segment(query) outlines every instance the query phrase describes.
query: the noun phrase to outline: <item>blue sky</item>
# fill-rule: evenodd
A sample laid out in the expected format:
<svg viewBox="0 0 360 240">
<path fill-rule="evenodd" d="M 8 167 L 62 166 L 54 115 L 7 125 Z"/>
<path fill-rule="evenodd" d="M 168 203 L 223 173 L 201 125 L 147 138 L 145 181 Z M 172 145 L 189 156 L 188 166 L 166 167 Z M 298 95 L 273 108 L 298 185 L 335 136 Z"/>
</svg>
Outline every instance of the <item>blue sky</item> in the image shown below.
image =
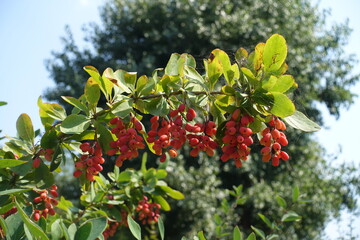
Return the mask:
<svg viewBox="0 0 360 240">
<path fill-rule="evenodd" d="M 51 51 L 62 50 L 60 37 L 64 35 L 64 28 L 66 24 L 70 25 L 77 43 L 83 44 L 81 28 L 83 24 L 93 21 L 99 22 L 98 7 L 105 1 L 97 0 L 38 0 L 34 1 L 24 0 L 0 0 L 0 7 L 0 87 L 0 101 L 7 101 L 8 105 L 0 107 L 0 128 L 4 131 L 1 133 L 13 136 L 17 134 L 15 124 L 19 115 L 24 112 L 30 115 L 36 129 L 42 127 L 38 116 L 37 99 L 44 91 L 48 87 L 54 86 L 44 65 L 44 60 L 51 57 Z M 321 131 L 315 135 L 329 153 L 338 153 L 341 145 L 342 153 L 337 161 L 354 161 L 359 165 L 359 156 L 357 148 L 359 143 L 356 128 L 360 114 L 360 100 L 356 98 L 356 103 L 348 110 L 342 110 L 340 121 L 336 121 L 324 110 L 326 126 L 332 127 Z M 324 0 L 320 2 L 320 8 L 332 8 L 330 22 L 344 22 L 348 17 L 350 26 L 354 30 L 346 49 L 348 53 L 356 53 L 360 60 L 360 0 Z M 328 227 L 329 239 L 336 239 L 336 223 Z M 360 83 L 353 87 L 354 93 L 360 93 Z M 358 64 L 355 71 L 360 73 L 360 65 Z M 344 215 L 344 223 L 348 216 Z M 358 218 L 358 227 L 360 223 Z"/>
</svg>

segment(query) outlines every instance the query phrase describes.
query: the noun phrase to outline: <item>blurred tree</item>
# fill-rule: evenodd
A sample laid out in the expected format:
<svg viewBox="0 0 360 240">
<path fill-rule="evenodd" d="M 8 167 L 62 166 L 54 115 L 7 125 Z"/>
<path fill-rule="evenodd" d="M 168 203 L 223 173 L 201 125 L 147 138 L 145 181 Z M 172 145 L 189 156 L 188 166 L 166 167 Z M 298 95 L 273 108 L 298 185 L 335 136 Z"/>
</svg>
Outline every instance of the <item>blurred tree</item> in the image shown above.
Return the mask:
<svg viewBox="0 0 360 240">
<path fill-rule="evenodd" d="M 287 40 L 289 51 L 288 57 L 289 73 L 295 76 L 299 86 L 293 97 L 296 107 L 321 124 L 321 116 L 318 103 L 325 104 L 330 112 L 338 118 L 341 108 L 349 106 L 353 101 L 354 94 L 349 89 L 359 79 L 359 75 L 351 75 L 356 60 L 354 56 L 344 54 L 344 47 L 351 31 L 347 24 L 334 24 L 329 31 L 325 25 L 328 12 L 321 12 L 308 0 L 280 0 L 276 1 L 246 0 L 221 0 L 217 1 L 205 0 L 162 0 L 156 1 L 134 0 L 110 0 L 101 9 L 102 25 L 92 23 L 85 28 L 86 40 L 90 48 L 80 48 L 74 41 L 68 27 L 64 42 L 64 49 L 59 52 L 53 52 L 53 58 L 47 61 L 47 67 L 57 87 L 47 90 L 46 97 L 50 100 L 57 100 L 61 95 L 78 97 L 88 76 L 81 68 L 86 65 L 93 65 L 101 71 L 108 67 L 136 71 L 140 74 L 150 74 L 152 69 L 165 66 L 171 53 L 175 52 L 192 54 L 201 66 L 201 62 L 213 48 L 220 48 L 228 52 L 235 52 L 239 46 L 252 50 L 256 43 L 263 41 L 274 33 L 281 33 Z M 237 208 L 233 219 L 240 217 L 239 222 L 233 221 L 233 225 L 239 224 L 244 231 L 249 230 L 251 225 L 258 225 L 262 222 L 256 214 L 260 212 L 273 218 L 281 213 L 273 203 L 276 193 L 291 198 L 291 188 L 297 184 L 302 191 L 313 202 L 301 208 L 302 222 L 284 232 L 284 239 L 314 239 L 320 235 L 324 225 L 330 216 L 338 214 L 343 207 L 353 208 L 357 181 L 355 169 L 349 166 L 333 167 L 325 159 L 323 150 L 307 135 L 302 135 L 289 131 L 291 161 L 275 169 L 265 164 L 256 156 L 241 169 L 236 169 L 229 163 L 219 169 L 219 164 L 200 159 L 205 164 L 207 171 L 185 155 L 179 159 L 170 174 L 176 187 L 182 189 L 190 200 L 179 202 L 169 217 L 177 221 L 167 221 L 167 234 L 170 239 L 175 239 L 182 234 L 189 234 L 197 230 L 203 229 L 211 235 L 214 231 L 214 226 L 210 225 L 212 213 L 218 211 L 216 206 L 210 207 L 209 203 L 220 203 L 220 197 L 226 195 L 224 189 L 236 184 L 242 184 L 249 199 L 244 206 Z M 196 176 L 190 177 L 182 169 L 190 169 Z"/>
</svg>

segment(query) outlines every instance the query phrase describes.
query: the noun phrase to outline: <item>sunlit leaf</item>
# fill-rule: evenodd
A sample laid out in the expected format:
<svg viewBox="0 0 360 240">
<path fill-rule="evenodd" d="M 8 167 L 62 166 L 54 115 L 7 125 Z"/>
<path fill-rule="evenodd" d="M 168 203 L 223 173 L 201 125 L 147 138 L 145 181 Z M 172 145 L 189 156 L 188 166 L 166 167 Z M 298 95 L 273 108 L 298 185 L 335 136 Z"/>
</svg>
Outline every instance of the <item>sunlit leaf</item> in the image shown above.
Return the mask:
<svg viewBox="0 0 360 240">
<path fill-rule="evenodd" d="M 291 126 L 297 129 L 301 130 L 305 132 L 312 132 L 320 130 L 321 128 L 319 125 L 308 118 L 302 113 L 298 111 L 296 111 L 290 116 L 288 116 L 284 118 L 285 122 Z"/>
<path fill-rule="evenodd" d="M 26 141 L 33 143 L 35 135 L 31 119 L 30 118 L 27 114 L 23 113 L 24 114 L 21 114 L 17 120 L 16 125 L 17 130 L 19 137 Z"/>
<path fill-rule="evenodd" d="M 277 70 L 281 67 L 285 60 L 287 55 L 287 49 L 286 40 L 282 36 L 278 34 L 274 34 L 267 40 L 263 51 L 263 61 L 265 69 L 265 71 L 269 71 L 268 72 Z"/>
<path fill-rule="evenodd" d="M 127 219 L 129 227 L 130 230 L 133 235 L 137 240 L 141 240 L 141 228 L 139 224 L 135 221 L 133 219 L 130 214 L 127 217 Z"/>
<path fill-rule="evenodd" d="M 87 117 L 83 115 L 77 115 L 73 114 L 66 117 L 66 119 L 61 123 L 60 127 L 60 131 L 66 134 L 77 134 L 81 133 L 87 129 L 90 126 L 91 120 Z"/>
</svg>

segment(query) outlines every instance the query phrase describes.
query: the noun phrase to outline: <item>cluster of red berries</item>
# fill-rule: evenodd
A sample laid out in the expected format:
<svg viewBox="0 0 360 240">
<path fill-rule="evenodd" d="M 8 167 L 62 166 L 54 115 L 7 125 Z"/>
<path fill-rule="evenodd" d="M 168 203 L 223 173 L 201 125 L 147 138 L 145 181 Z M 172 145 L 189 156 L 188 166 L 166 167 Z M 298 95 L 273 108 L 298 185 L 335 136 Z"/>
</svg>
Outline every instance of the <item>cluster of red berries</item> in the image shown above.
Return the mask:
<svg viewBox="0 0 360 240">
<path fill-rule="evenodd" d="M 208 156 L 212 156 L 214 155 L 214 151 L 218 146 L 218 144 L 214 141 L 213 137 L 215 136 L 216 132 L 216 124 L 212 121 L 207 121 L 209 122 L 201 123 L 197 123 L 194 125 L 190 125 L 192 124 L 188 123 L 185 125 L 185 129 L 190 133 L 186 135 L 189 142 L 189 145 L 193 148 L 190 152 L 191 157 L 197 157 L 200 151 L 205 151 Z"/>
<path fill-rule="evenodd" d="M 41 149 L 38 156 L 36 156 L 33 160 L 32 165 L 34 168 L 38 168 L 40 166 L 42 159 L 39 157 L 42 156 L 48 161 L 51 162 L 53 156 L 54 150 L 52 149 Z"/>
<path fill-rule="evenodd" d="M 4 213 L 0 215 L 3 219 L 4 219 L 13 214 L 17 212 L 17 208 L 16 207 L 12 207 L 11 209 Z"/>
<path fill-rule="evenodd" d="M 137 205 L 136 210 L 138 213 L 138 219 L 143 225 L 147 224 L 151 224 L 155 222 L 158 222 L 158 218 L 160 217 L 160 210 L 161 206 L 160 205 L 156 203 L 152 203 L 148 202 L 148 198 L 145 196 L 144 195 L 143 200 L 138 201 L 138 207 Z"/>
<path fill-rule="evenodd" d="M 108 221 L 108 225 L 103 234 L 105 240 L 109 238 L 110 237 L 114 236 L 117 231 L 117 229 L 121 226 L 129 227 L 128 226 L 127 218 L 128 214 L 129 213 L 125 210 L 123 208 L 120 212 L 121 217 L 121 221 L 117 222 L 112 222 Z"/>
<path fill-rule="evenodd" d="M 222 153 L 221 159 L 224 163 L 230 159 L 234 159 L 236 167 L 241 167 L 242 163 L 241 160 L 247 160 L 249 153 L 250 155 L 250 150 L 249 145 L 253 144 L 253 140 L 251 136 L 253 134 L 252 130 L 248 127 L 249 123 L 253 122 L 254 120 L 252 117 L 246 114 L 242 116 L 240 109 L 236 109 L 232 114 L 230 120 L 226 123 L 225 128 L 225 134 L 222 139 L 224 145 L 222 148 L 223 155 Z"/>
<path fill-rule="evenodd" d="M 34 220 L 37 221 L 39 220 L 41 216 L 45 218 L 46 218 L 48 214 L 51 215 L 55 215 L 54 205 L 58 205 L 58 201 L 54 198 L 58 197 L 57 189 L 57 185 L 52 185 L 50 189 L 49 190 L 45 190 L 37 191 L 38 194 L 39 192 L 39 196 L 33 199 L 33 203 L 37 206 L 42 208 L 41 210 L 37 209 L 34 210 L 33 217 Z M 52 197 L 47 194 L 51 193 Z"/>
<path fill-rule="evenodd" d="M 138 149 L 144 149 L 145 147 L 144 141 L 143 137 L 138 134 L 144 132 L 143 127 L 141 123 L 134 117 L 131 118 L 131 123 L 134 127 L 127 127 L 120 118 L 116 117 L 109 121 L 111 125 L 116 125 L 111 130 L 112 133 L 116 135 L 117 139 L 118 140 L 110 142 L 110 147 L 113 149 L 108 150 L 107 155 L 111 156 L 119 154 L 116 160 L 116 166 L 120 167 L 126 159 L 130 159 L 138 157 L 139 153 L 138 154 Z"/>
<path fill-rule="evenodd" d="M 161 156 L 159 161 L 163 162 L 166 160 L 166 156 L 163 150 L 167 150 L 171 157 L 176 157 L 178 154 L 176 149 L 180 149 L 186 141 L 186 132 L 183 127 L 183 116 L 185 109 L 185 105 L 181 104 L 177 109 L 170 111 L 169 116 L 170 116 L 169 120 L 161 119 L 157 116 L 153 116 L 150 120 L 151 124 L 151 129 L 148 133 L 147 141 L 150 143 L 154 143 L 153 148 L 156 154 Z M 192 109 L 188 109 L 186 115 L 186 119 L 189 121 L 196 117 L 196 112 Z"/>
<path fill-rule="evenodd" d="M 74 173 L 74 177 L 79 177 L 84 173 L 86 174 L 86 178 L 90 181 L 94 181 L 94 175 L 96 175 L 103 170 L 102 164 L 106 161 L 105 160 L 102 156 L 102 150 L 98 142 L 93 143 L 87 142 L 85 142 L 80 145 L 80 149 L 85 153 L 87 153 L 88 154 L 83 154 L 80 158 L 80 160 L 75 163 L 75 167 L 76 169 Z"/>
<path fill-rule="evenodd" d="M 261 131 L 261 137 L 260 144 L 264 146 L 261 150 L 262 157 L 262 161 L 269 162 L 271 158 L 273 166 L 278 166 L 280 163 L 280 159 L 286 161 L 289 159 L 289 155 L 284 151 L 280 150 L 282 146 L 286 146 L 288 143 L 286 136 L 282 131 L 286 130 L 286 126 L 284 122 L 276 117 L 272 117 L 274 118 L 268 123 L 269 126 Z"/>
<path fill-rule="evenodd" d="M 103 236 L 105 240 L 109 238 L 110 237 L 114 236 L 117 231 L 117 230 L 120 225 L 120 223 L 118 222 L 112 222 L 108 221 L 108 226 L 103 233 Z"/>
</svg>

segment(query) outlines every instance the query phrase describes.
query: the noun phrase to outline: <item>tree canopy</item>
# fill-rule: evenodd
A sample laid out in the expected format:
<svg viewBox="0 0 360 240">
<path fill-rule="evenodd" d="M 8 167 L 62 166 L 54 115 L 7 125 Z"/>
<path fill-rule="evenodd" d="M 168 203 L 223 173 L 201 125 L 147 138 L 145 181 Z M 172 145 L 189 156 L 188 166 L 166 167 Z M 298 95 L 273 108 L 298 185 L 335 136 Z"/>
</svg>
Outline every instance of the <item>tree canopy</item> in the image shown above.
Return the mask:
<svg viewBox="0 0 360 240">
<path fill-rule="evenodd" d="M 335 24 L 330 29 L 326 27 L 326 13 L 321 11 L 308 0 L 281 0 L 277 1 L 243 0 L 200 1 L 182 0 L 176 1 L 110 0 L 101 9 L 102 24 L 89 24 L 85 29 L 85 39 L 92 46 L 86 49 L 75 44 L 69 29 L 64 39 L 64 49 L 53 53 L 53 57 L 47 61 L 47 67 L 57 87 L 47 90 L 46 97 L 50 100 L 58 100 L 60 96 L 68 96 L 79 97 L 88 75 L 82 68 L 87 65 L 94 65 L 101 71 L 108 67 L 130 71 L 136 70 L 141 74 L 150 74 L 151 69 L 165 66 L 172 52 L 186 52 L 195 56 L 198 66 L 202 66 L 202 60 L 211 49 L 220 48 L 230 52 L 235 52 L 239 46 L 252 50 L 258 42 L 264 41 L 275 32 L 287 38 L 289 71 L 300 85 L 293 95 L 293 99 L 298 108 L 314 119 L 321 123 L 321 115 L 317 103 L 322 103 L 326 105 L 330 113 L 338 117 L 341 108 L 347 107 L 352 103 L 354 95 L 349 89 L 360 77 L 352 74 L 355 57 L 344 53 L 344 47 L 351 32 L 347 24 Z M 356 184 L 355 169 L 348 166 L 330 167 L 324 156 L 324 151 L 310 137 L 293 133 L 289 137 L 295 144 L 290 150 L 293 160 L 276 169 L 270 168 L 252 161 L 240 170 L 208 162 L 206 171 L 198 166 L 185 150 L 176 163 L 171 174 L 174 179 L 173 184 L 182 190 L 188 198 L 178 205 L 178 211 L 172 212 L 172 217 L 182 216 L 177 224 L 172 223 L 167 227 L 169 236 L 173 237 L 209 226 L 207 231 L 215 231 L 209 224 L 212 214 L 218 211 L 219 207 L 210 207 L 207 203 L 221 204 L 221 198 L 232 185 L 243 184 L 245 193 L 248 199 L 244 206 L 238 209 L 231 215 L 232 220 L 236 219 L 244 230 L 260 220 L 256 214 L 260 211 L 275 217 L 279 214 L 279 209 L 271 204 L 276 195 L 280 194 L 291 198 L 291 189 L 297 185 L 312 202 L 302 208 L 303 221 L 289 229 L 285 235 L 285 239 L 313 239 L 319 235 L 329 217 L 333 214 L 337 215 L 343 206 L 353 208 L 354 192 Z M 191 193 L 206 188 L 209 194 L 193 199 Z M 197 172 L 196 179 L 186 176 L 182 168 Z M 341 177 L 346 171 L 348 178 Z M 176 179 L 185 179 L 182 183 Z M 198 225 L 191 225 L 195 221 Z"/>
</svg>

